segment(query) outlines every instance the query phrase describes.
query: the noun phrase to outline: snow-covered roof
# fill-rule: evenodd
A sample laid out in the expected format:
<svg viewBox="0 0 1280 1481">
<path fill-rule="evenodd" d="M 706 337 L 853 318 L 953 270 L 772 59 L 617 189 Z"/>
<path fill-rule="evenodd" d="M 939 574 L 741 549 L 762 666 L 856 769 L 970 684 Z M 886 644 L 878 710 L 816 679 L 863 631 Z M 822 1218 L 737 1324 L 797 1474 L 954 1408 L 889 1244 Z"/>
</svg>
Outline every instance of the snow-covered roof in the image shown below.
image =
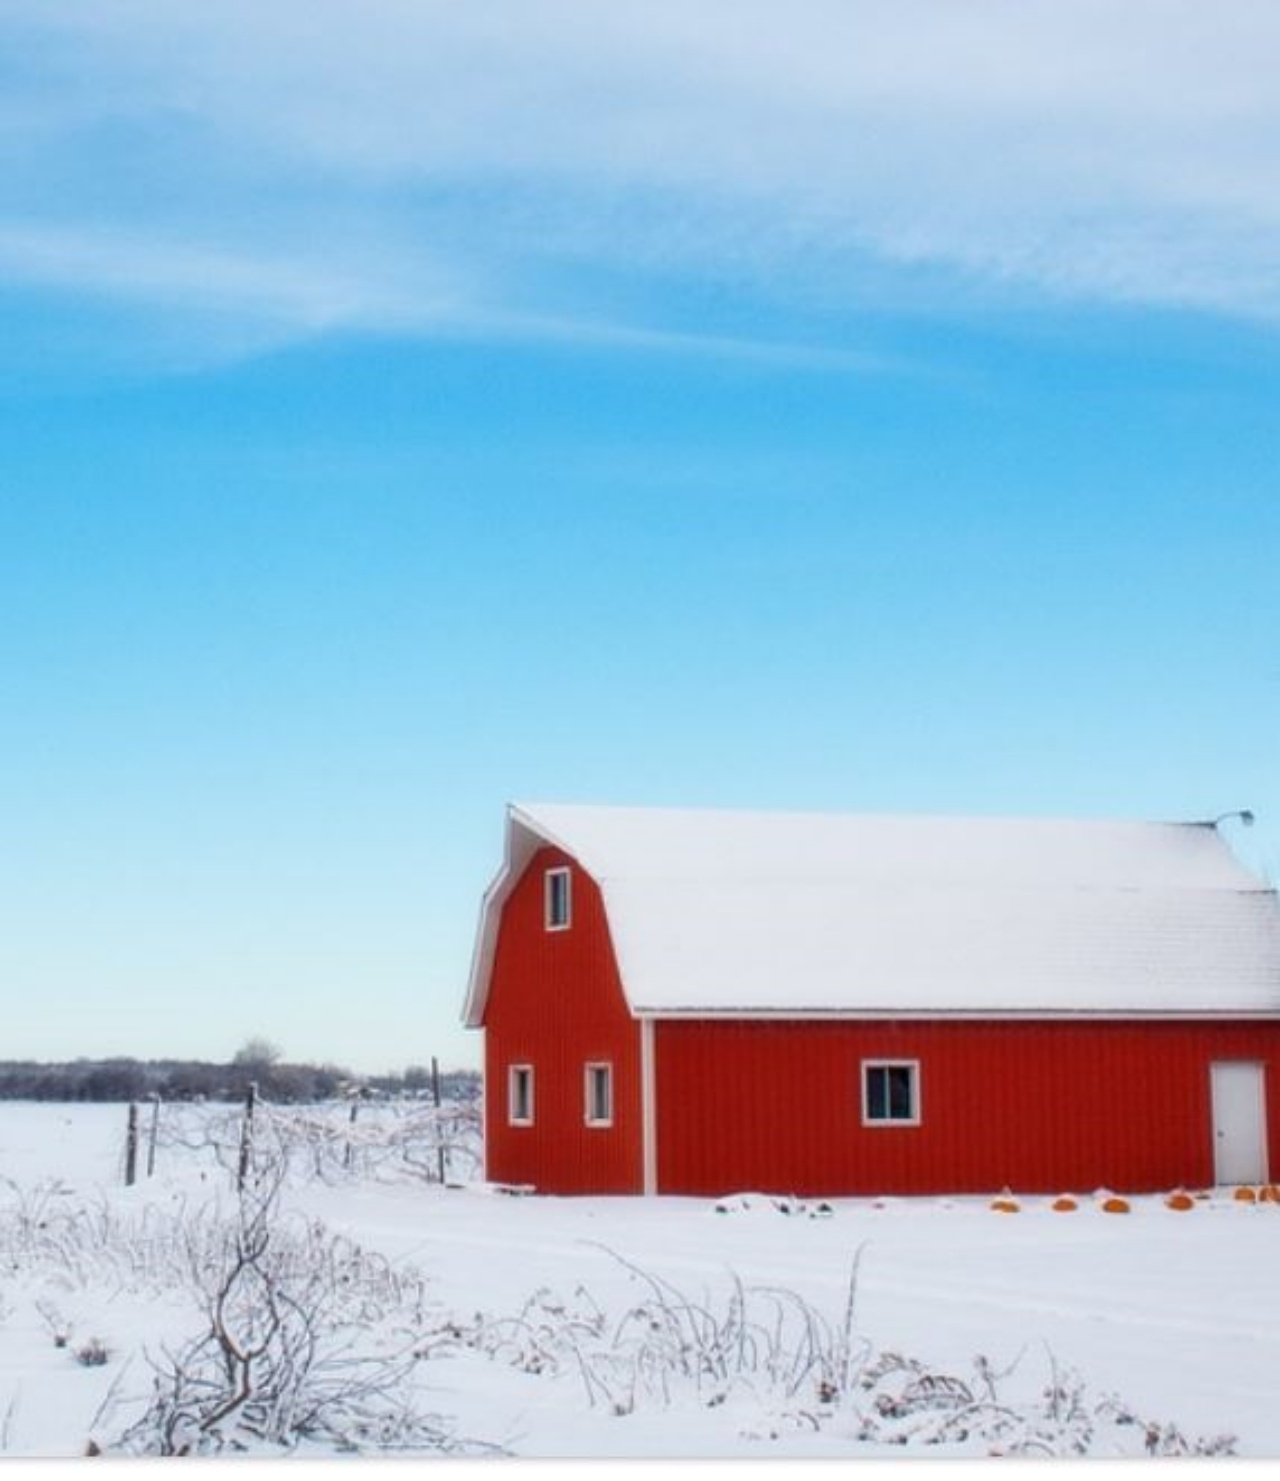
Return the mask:
<svg viewBox="0 0 1280 1481">
<path fill-rule="evenodd" d="M 1077 820 L 811 814 L 530 804 L 509 808 L 506 864 L 485 898 L 466 1018 L 481 1023 L 500 906 L 537 848 L 553 843 L 575 858 L 602 890 L 623 985 L 632 1010 L 639 1015 L 1254 1015 L 1280 1013 L 1280 915 L 1275 894 L 1241 865 L 1212 824 Z"/>
</svg>

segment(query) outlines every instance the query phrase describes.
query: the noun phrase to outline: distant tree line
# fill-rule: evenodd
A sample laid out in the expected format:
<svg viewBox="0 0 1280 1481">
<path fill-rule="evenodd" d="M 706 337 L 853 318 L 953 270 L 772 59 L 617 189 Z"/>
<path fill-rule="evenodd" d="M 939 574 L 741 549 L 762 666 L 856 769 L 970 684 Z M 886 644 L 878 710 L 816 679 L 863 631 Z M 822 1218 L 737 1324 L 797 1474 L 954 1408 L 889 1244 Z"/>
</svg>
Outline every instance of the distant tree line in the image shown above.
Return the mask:
<svg viewBox="0 0 1280 1481">
<path fill-rule="evenodd" d="M 243 1098 L 251 1084 L 256 1084 L 259 1094 L 270 1101 L 293 1103 L 329 1100 L 341 1096 L 431 1097 L 434 1089 L 431 1068 L 415 1064 L 396 1074 L 359 1075 L 339 1066 L 286 1062 L 273 1054 L 257 1052 L 272 1047 L 253 1040 L 227 1063 L 171 1059 L 143 1061 L 125 1057 L 54 1062 L 0 1061 L 0 1100 L 80 1102 L 124 1102 L 144 1100 L 157 1095 L 164 1101 L 231 1101 Z M 472 1099 L 479 1094 L 479 1076 L 472 1070 L 452 1070 L 439 1072 L 440 1093 L 444 1099 Z"/>
</svg>

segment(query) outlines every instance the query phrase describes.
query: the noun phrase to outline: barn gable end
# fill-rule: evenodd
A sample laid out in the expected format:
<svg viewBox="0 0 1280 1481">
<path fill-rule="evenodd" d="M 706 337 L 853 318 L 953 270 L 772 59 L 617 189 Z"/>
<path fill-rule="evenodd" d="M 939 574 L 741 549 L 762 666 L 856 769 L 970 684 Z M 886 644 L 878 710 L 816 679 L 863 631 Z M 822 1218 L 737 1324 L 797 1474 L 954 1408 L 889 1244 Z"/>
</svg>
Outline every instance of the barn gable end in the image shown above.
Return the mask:
<svg viewBox="0 0 1280 1481">
<path fill-rule="evenodd" d="M 487 1176 L 501 1183 L 535 1186 L 548 1192 L 636 1192 L 641 1180 L 640 1031 L 625 1002 L 614 959 L 603 903 L 594 881 L 569 854 L 546 845 L 529 856 L 504 899 L 496 929 L 484 1011 L 486 1035 L 485 1111 Z M 548 905 L 568 904 L 567 924 L 549 924 Z"/>
</svg>

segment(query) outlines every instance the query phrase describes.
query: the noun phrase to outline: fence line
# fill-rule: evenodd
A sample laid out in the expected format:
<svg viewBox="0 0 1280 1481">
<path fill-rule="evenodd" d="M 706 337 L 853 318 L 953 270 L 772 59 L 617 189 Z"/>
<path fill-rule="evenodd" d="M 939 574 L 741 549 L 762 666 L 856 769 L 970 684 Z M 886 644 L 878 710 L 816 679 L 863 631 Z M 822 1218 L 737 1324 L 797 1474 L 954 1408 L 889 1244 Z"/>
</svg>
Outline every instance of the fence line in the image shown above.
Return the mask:
<svg viewBox="0 0 1280 1481">
<path fill-rule="evenodd" d="M 148 1179 L 173 1151 L 210 1153 L 241 1189 L 256 1168 L 282 1160 L 312 1176 L 333 1181 L 403 1174 L 422 1181 L 443 1184 L 477 1175 L 480 1168 L 480 1112 L 476 1101 L 445 1101 L 435 1062 L 427 1101 L 345 1099 L 308 1105 L 279 1104 L 266 1100 L 254 1084 L 240 1106 L 165 1102 L 153 1095 L 144 1170 Z M 141 1136 L 139 1106 L 130 1102 L 126 1132 L 125 1183 L 131 1186 L 137 1179 Z"/>
</svg>

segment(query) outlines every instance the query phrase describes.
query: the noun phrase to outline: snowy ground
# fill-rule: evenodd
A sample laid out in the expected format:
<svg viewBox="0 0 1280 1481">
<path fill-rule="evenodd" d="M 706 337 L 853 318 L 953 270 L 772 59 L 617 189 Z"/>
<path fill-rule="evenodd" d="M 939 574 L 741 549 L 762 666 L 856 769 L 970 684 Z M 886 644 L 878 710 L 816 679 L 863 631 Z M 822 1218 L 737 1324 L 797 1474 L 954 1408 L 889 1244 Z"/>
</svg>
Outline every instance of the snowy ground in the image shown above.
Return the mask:
<svg viewBox="0 0 1280 1481">
<path fill-rule="evenodd" d="M 357 1158 L 350 1168 L 303 1159 L 281 1194 L 281 1227 L 344 1237 L 389 1260 L 397 1292 L 367 1318 L 371 1345 L 410 1330 L 425 1359 L 414 1368 L 413 1392 L 452 1443 L 472 1442 L 524 1457 L 750 1457 L 975 1456 L 1013 1448 L 1035 1434 L 1076 1435 L 1090 1455 L 1145 1454 L 1148 1422 L 1190 1444 L 1229 1434 L 1242 1457 L 1280 1456 L 1280 1260 L 1280 1205 L 1244 1205 L 1222 1190 L 1177 1214 L 1157 1198 L 1136 1198 L 1128 1215 L 1106 1215 L 1086 1196 L 1075 1213 L 1052 1212 L 1046 1199 L 1023 1199 L 1018 1214 L 995 1214 L 984 1199 L 844 1200 L 784 1208 L 758 1194 L 721 1200 L 510 1197 L 474 1183 L 445 1188 Z M 0 1106 L 0 1445 L 8 1456 L 82 1455 L 91 1438 L 108 1451 L 146 1406 L 157 1362 L 203 1328 L 201 1301 L 173 1272 L 171 1234 L 235 1212 L 232 1174 L 207 1146 L 161 1144 L 154 1177 L 122 1187 L 123 1107 Z M 877 1385 L 836 1397 L 819 1392 L 820 1365 L 800 1362 L 788 1337 L 794 1392 L 766 1372 L 773 1320 L 820 1322 L 837 1359 L 855 1258 L 858 1262 L 848 1373 L 885 1373 L 884 1353 L 906 1360 Z M 684 1320 L 736 1334 L 729 1372 L 691 1377 L 658 1367 L 668 1325 Z M 1012 1367 L 993 1401 L 973 1363 L 980 1355 L 995 1373 Z M 1116 1424 L 1108 1396 L 1143 1424 Z M 424 1278 L 413 1307 L 406 1270 Z M 358 1349 L 363 1326 L 344 1328 Z"/>
</svg>

